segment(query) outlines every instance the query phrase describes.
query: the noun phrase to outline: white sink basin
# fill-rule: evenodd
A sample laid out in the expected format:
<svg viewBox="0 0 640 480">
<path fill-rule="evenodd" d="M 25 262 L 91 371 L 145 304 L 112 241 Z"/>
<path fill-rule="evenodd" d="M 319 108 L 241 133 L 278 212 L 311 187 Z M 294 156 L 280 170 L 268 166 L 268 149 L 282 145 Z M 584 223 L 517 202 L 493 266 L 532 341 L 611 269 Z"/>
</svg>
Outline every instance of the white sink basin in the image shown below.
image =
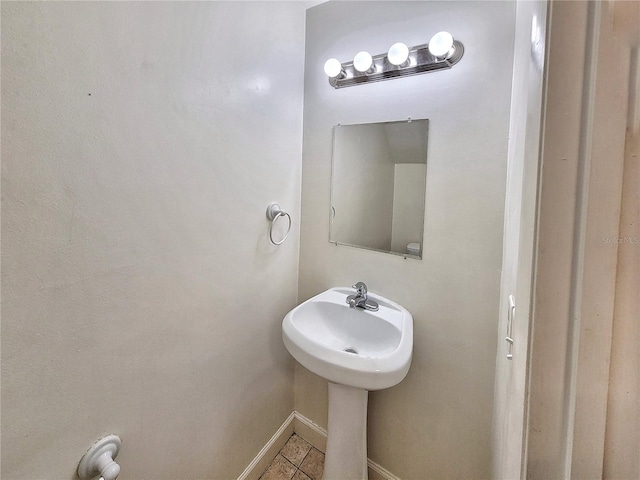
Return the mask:
<svg viewBox="0 0 640 480">
<path fill-rule="evenodd" d="M 408 311 L 396 303 L 372 293 L 368 293 L 368 298 L 375 300 L 379 305 L 379 311 L 364 310 L 360 308 L 350 308 L 345 298 L 355 292 L 351 288 L 332 288 L 306 301 L 289 312 L 284 318 L 282 327 L 285 346 L 294 358 L 307 369 L 332 382 L 367 390 L 377 390 L 391 387 L 403 380 L 409 369 L 412 357 L 413 335 L 413 318 Z"/>
</svg>

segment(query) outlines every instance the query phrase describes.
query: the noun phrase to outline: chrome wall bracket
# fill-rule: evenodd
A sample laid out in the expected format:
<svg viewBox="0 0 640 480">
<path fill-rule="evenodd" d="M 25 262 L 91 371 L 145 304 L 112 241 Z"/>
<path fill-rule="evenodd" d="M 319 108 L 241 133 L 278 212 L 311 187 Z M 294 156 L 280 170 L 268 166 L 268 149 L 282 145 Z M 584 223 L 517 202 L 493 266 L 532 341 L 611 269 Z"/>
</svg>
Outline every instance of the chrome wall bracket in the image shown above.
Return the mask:
<svg viewBox="0 0 640 480">
<path fill-rule="evenodd" d="M 362 72 L 355 69 L 353 62 L 342 63 L 342 73 L 339 77 L 329 78 L 330 85 L 337 89 L 367 83 L 376 82 L 448 69 L 460 61 L 464 52 L 463 44 L 456 40 L 452 43 L 454 47 L 452 55 L 448 58 L 441 59 L 431 54 L 427 44 L 416 46 L 409 50 L 408 64 L 404 66 L 391 64 L 386 53 L 373 56 L 373 64 L 372 73 Z"/>
</svg>

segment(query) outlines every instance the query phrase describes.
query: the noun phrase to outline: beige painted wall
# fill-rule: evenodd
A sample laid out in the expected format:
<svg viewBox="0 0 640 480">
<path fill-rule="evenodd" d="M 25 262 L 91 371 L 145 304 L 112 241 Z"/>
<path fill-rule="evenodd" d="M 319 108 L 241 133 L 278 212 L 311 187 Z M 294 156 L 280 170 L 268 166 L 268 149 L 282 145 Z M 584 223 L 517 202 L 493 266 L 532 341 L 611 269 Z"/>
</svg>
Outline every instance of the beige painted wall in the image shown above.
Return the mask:
<svg viewBox="0 0 640 480">
<path fill-rule="evenodd" d="M 402 304 L 414 315 L 414 358 L 408 377 L 395 388 L 369 394 L 369 457 L 401 478 L 488 478 L 491 474 L 491 424 L 501 259 L 515 5 L 509 2 L 331 2 L 309 9 L 307 16 L 303 181 L 299 298 L 300 302 L 329 287 L 350 285 L 361 279 L 373 290 Z M 327 243 L 332 125 L 397 120 L 407 118 L 429 118 L 429 134 L 424 252 L 423 261 Z M 377 55 L 399 40 L 411 45 L 426 43 L 431 35 L 439 30 L 450 30 L 465 46 L 465 56 L 452 70 L 337 90 L 330 87 L 321 67 L 329 56 L 345 61 L 364 48 Z M 296 410 L 326 427 L 327 382 L 296 366 Z"/>
<path fill-rule="evenodd" d="M 636 479 L 640 477 L 640 297 L 637 292 L 640 285 L 640 225 L 638 221 L 640 217 L 640 132 L 634 134 L 629 127 L 626 142 L 620 232 L 615 240 L 618 241 L 618 263 L 616 283 L 615 313 L 613 321 L 613 331 L 604 452 L 603 479 Z"/>
<path fill-rule="evenodd" d="M 394 166 L 385 133 L 385 125 L 350 125 L 335 127 L 334 137 L 335 146 L 332 159 L 333 193 L 332 201 L 335 212 L 332 227 L 332 241 L 382 250 L 391 249 L 394 187 Z M 371 214 L 376 216 L 376 221 L 371 221 Z"/>
<path fill-rule="evenodd" d="M 530 373 L 527 436 L 527 476 L 532 479 L 565 478 L 564 463 L 565 452 L 563 418 L 564 403 L 570 383 L 566 377 L 568 371 L 566 350 L 569 340 L 570 297 L 572 274 L 572 252 L 574 237 L 574 218 L 577 207 L 577 179 L 580 160 L 580 119 L 582 108 L 582 89 L 575 86 L 584 84 L 588 17 L 588 2 L 558 2 L 551 3 L 552 12 L 548 45 L 547 88 L 545 102 L 543 161 L 541 180 L 544 189 L 539 201 L 535 287 L 531 341 L 532 356 L 529 367 Z M 568 49 L 555 46 L 570 45 Z"/>
<path fill-rule="evenodd" d="M 121 479 L 236 478 L 293 409 L 293 363 L 281 342 L 280 321 L 297 300 L 304 26 L 305 4 L 293 2 L 167 3 L 80 2 L 76 3 L 2 2 L 2 479 L 71 479 L 81 456 L 94 441 L 108 433 L 120 433 L 124 443 L 118 459 L 122 466 Z M 275 199 L 292 213 L 293 231 L 286 243 L 277 248 L 268 243 L 265 207 Z"/>
<path fill-rule="evenodd" d="M 423 228 L 422 222 L 415 222 L 415 218 L 420 218 L 424 211 L 424 197 L 426 177 L 426 164 L 416 164 L 400 163 L 395 165 L 392 232 L 391 249 L 396 252 L 407 252 L 407 244 L 413 242 L 421 243 L 421 239 Z"/>
<path fill-rule="evenodd" d="M 527 478 L 638 478 L 638 440 L 637 255 L 633 231 L 637 232 L 638 204 L 637 191 L 638 169 L 632 155 L 638 144 L 631 135 L 627 112 L 640 112 L 632 97 L 639 98 L 638 74 L 630 75 L 640 40 L 640 8 L 636 2 L 555 2 L 552 6 L 542 171 L 529 389 L 529 416 L 527 454 Z"/>
<path fill-rule="evenodd" d="M 516 9 L 516 28 L 506 188 L 502 270 L 496 364 L 492 445 L 493 463 L 493 478 L 509 480 L 525 477 L 523 470 L 523 446 L 525 433 L 526 395 L 530 309 L 534 266 L 536 214 L 539 174 L 539 164 L 545 56 L 545 36 L 548 5 L 544 2 L 518 1 Z M 510 295 L 514 300 L 515 309 L 510 317 Z M 509 333 L 513 341 L 512 348 L 505 340 Z M 571 41 L 580 41 L 575 36 Z M 508 328 L 509 317 L 512 323 Z"/>
<path fill-rule="evenodd" d="M 618 237 L 618 254 L 612 339 L 610 372 L 605 435 L 603 477 L 607 479 L 630 478 L 640 479 L 640 296 L 638 292 L 640 288 L 640 210 L 640 6 L 637 2 L 615 6 L 614 22 L 618 27 L 618 33 L 626 36 L 631 47 L 628 116 L 625 144 L 620 221 L 620 229 Z"/>
</svg>

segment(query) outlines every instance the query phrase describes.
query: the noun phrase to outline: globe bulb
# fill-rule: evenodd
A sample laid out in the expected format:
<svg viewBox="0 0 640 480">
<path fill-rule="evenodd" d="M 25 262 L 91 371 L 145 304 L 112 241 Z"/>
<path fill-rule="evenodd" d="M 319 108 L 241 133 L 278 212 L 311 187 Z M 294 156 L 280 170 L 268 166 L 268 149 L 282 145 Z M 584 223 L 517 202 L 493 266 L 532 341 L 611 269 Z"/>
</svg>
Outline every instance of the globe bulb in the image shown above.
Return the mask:
<svg viewBox="0 0 640 480">
<path fill-rule="evenodd" d="M 324 67 L 324 71 L 327 76 L 331 78 L 335 78 L 339 76 L 342 72 L 342 66 L 339 60 L 335 58 L 330 58 L 325 62 Z"/>
<path fill-rule="evenodd" d="M 387 57 L 390 63 L 397 66 L 405 64 L 409 56 L 409 49 L 407 45 L 403 43 L 399 42 L 392 45 L 388 52 Z"/>
<path fill-rule="evenodd" d="M 451 52 L 453 48 L 453 37 L 450 33 L 445 31 L 442 31 L 435 34 L 431 39 L 428 44 L 428 49 L 430 53 L 434 56 L 438 58 L 442 58 L 449 57 Z"/>
<path fill-rule="evenodd" d="M 371 55 L 365 51 L 359 51 L 355 56 L 353 61 L 353 65 L 356 70 L 360 72 L 368 72 L 371 68 L 373 64 L 373 60 Z"/>
</svg>

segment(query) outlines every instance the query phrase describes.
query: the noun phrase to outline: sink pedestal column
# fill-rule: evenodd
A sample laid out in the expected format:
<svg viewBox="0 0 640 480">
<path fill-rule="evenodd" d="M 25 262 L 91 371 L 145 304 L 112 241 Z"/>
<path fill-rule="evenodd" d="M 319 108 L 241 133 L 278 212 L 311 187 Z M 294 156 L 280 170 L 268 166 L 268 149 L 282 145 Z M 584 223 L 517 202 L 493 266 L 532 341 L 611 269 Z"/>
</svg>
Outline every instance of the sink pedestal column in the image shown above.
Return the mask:
<svg viewBox="0 0 640 480">
<path fill-rule="evenodd" d="M 362 389 L 329 382 L 328 399 L 329 403 L 328 416 L 328 433 L 323 480 L 368 480 L 366 431 L 368 391 Z"/>
</svg>

